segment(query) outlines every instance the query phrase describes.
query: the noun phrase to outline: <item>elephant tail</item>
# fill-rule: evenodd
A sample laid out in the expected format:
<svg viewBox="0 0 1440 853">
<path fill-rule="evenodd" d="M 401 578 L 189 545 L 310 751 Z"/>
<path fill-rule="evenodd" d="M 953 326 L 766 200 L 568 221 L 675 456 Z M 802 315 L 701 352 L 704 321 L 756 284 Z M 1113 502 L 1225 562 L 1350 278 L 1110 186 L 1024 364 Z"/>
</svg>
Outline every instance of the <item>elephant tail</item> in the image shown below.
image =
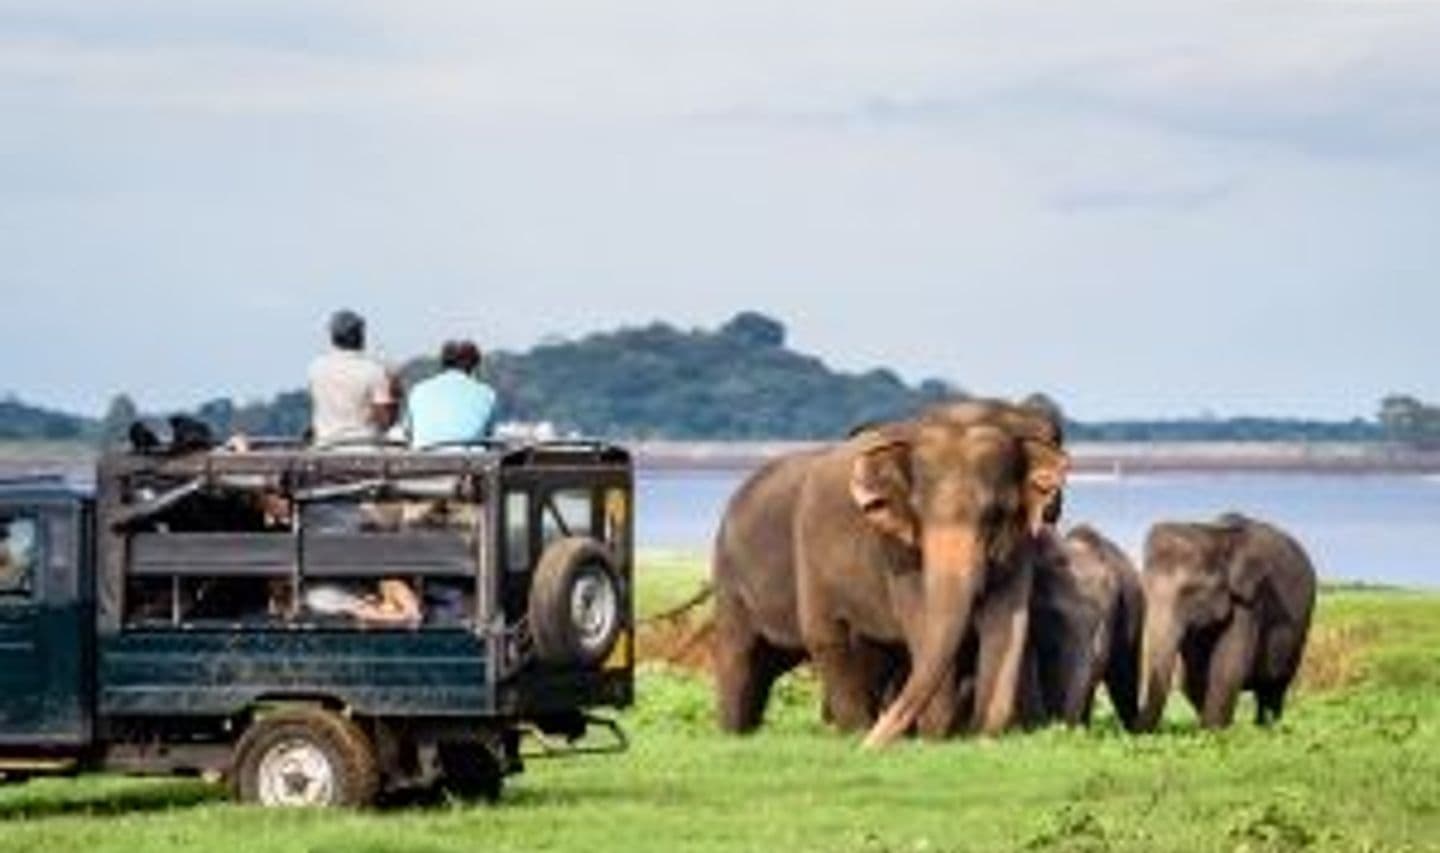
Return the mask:
<svg viewBox="0 0 1440 853">
<path fill-rule="evenodd" d="M 638 620 L 638 625 L 642 627 L 665 622 L 672 622 L 689 615 L 691 611 L 707 603 L 715 595 L 715 585 L 711 583 L 706 583 L 694 594 L 679 604 L 662 611 Z"/>
<path fill-rule="evenodd" d="M 684 601 L 663 611 L 638 620 L 639 640 L 643 655 L 675 665 L 705 669 L 710 666 L 716 623 L 713 613 L 703 608 L 715 595 L 714 583 L 708 583 Z"/>
</svg>

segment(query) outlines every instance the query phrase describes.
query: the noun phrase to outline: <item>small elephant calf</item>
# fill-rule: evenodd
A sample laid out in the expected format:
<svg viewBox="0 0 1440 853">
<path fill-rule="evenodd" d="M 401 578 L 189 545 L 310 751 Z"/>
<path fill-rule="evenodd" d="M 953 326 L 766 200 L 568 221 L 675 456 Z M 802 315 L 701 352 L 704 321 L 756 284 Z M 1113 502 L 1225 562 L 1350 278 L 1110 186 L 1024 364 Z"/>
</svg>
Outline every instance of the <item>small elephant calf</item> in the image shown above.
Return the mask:
<svg viewBox="0 0 1440 853">
<path fill-rule="evenodd" d="M 1057 719 L 1070 725 L 1089 725 L 1095 692 L 1103 680 L 1119 718 L 1127 729 L 1134 729 L 1137 717 L 1140 646 L 1144 603 L 1139 574 L 1125 552 L 1091 526 L 1079 524 L 1060 539 L 1047 536 L 1043 558 L 1037 561 L 1031 604 L 1031 628 L 1027 654 L 1027 687 L 1023 715 L 1029 726 Z"/>
<path fill-rule="evenodd" d="M 1293 538 L 1275 526 L 1233 512 L 1208 523 L 1163 523 L 1153 526 L 1147 538 L 1142 579 L 1146 601 L 1140 719 L 1141 730 L 1152 730 L 1160 719 L 1172 681 L 1177 656 L 1182 661 L 1183 690 L 1207 729 L 1231 724 L 1238 695 L 1244 690 L 1253 690 L 1258 704 L 1257 723 L 1264 724 L 1280 719 L 1286 694 L 1300 666 L 1316 597 L 1316 572 L 1305 550 Z"/>
</svg>

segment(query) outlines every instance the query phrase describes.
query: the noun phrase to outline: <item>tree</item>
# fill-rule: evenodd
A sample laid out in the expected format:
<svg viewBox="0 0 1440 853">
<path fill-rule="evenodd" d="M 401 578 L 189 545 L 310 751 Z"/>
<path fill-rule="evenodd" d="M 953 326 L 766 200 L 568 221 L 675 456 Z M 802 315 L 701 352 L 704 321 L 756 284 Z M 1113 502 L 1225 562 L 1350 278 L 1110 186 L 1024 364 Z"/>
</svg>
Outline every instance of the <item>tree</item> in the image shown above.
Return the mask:
<svg viewBox="0 0 1440 853">
<path fill-rule="evenodd" d="M 1380 424 L 1387 438 L 1393 441 L 1427 448 L 1440 447 L 1440 408 L 1426 404 L 1412 396 L 1394 394 L 1382 399 L 1379 415 Z"/>
<path fill-rule="evenodd" d="M 216 436 L 225 437 L 232 433 L 236 408 L 232 400 L 228 398 L 219 398 L 207 402 L 201 405 L 196 412 L 196 417 L 207 424 Z"/>
<path fill-rule="evenodd" d="M 779 348 L 784 346 L 786 338 L 786 327 L 780 322 L 756 311 L 745 311 L 736 315 L 720 329 L 720 335 L 743 346 L 757 348 Z"/>
<path fill-rule="evenodd" d="M 128 441 L 130 426 L 140 419 L 140 412 L 131 397 L 122 393 L 113 397 L 101 422 L 100 437 L 102 444 L 106 446 L 121 444 Z"/>
<path fill-rule="evenodd" d="M 969 397 L 964 391 L 946 380 L 932 377 L 922 380 L 916 389 L 923 398 L 932 401 L 940 401 L 962 399 Z"/>
</svg>

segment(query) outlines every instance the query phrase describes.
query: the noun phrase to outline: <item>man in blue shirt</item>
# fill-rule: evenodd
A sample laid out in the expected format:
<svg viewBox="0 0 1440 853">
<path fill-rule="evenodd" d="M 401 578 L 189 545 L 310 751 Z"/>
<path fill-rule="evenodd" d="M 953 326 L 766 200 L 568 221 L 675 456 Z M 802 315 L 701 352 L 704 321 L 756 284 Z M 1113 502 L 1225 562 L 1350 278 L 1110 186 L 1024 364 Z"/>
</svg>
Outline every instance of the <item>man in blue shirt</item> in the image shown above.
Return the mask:
<svg viewBox="0 0 1440 853">
<path fill-rule="evenodd" d="M 482 440 L 490 434 L 497 396 L 491 387 L 475 378 L 481 362 L 480 352 L 472 341 L 448 341 L 441 350 L 441 373 L 416 385 L 410 392 L 408 400 L 412 447 L 419 449 L 449 444 L 462 444 Z"/>
</svg>

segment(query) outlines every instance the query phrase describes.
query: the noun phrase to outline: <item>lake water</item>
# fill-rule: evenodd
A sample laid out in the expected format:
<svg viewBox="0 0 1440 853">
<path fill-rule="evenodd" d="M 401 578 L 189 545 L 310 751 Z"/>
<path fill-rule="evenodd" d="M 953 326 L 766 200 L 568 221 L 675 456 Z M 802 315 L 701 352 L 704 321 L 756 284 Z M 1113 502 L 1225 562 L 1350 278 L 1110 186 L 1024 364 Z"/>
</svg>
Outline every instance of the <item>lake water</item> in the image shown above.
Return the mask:
<svg viewBox="0 0 1440 853">
<path fill-rule="evenodd" d="M 1360 581 L 1418 587 L 1440 587 L 1440 478 L 1427 476 L 1266 474 L 1240 473 L 1155 475 L 1115 477 L 1080 475 L 1072 477 L 1066 493 L 1065 525 L 1089 521 L 1134 555 L 1138 553 L 1149 525 L 1159 520 L 1206 519 L 1226 510 L 1237 510 L 1277 523 L 1297 536 L 1310 552 L 1323 579 L 1331 581 Z M 747 473 L 743 472 L 669 471 L 641 473 L 638 483 L 638 536 L 640 547 L 708 553 L 725 503 Z"/>
</svg>

